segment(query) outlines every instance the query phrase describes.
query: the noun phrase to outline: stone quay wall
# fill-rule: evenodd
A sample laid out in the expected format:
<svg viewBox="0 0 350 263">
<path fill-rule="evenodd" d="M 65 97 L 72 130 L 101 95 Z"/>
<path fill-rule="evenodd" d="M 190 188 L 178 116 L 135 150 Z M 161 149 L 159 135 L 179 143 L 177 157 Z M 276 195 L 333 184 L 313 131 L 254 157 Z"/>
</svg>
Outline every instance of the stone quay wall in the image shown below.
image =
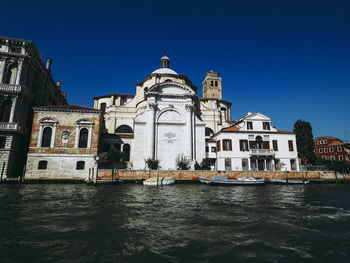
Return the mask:
<svg viewBox="0 0 350 263">
<path fill-rule="evenodd" d="M 225 172 L 215 171 L 197 171 L 164 170 L 159 171 L 159 176 L 168 176 L 174 177 L 175 180 L 179 182 L 198 182 L 200 177 L 210 178 L 216 175 L 222 175 L 226 174 Z M 145 180 L 152 177 L 156 177 L 158 171 L 138 170 L 139 171 L 131 170 L 114 170 L 113 173 L 114 180 L 125 182 L 128 182 Z M 334 172 L 324 171 L 315 171 L 303 172 L 287 172 L 288 179 L 302 179 L 302 176 L 312 182 L 336 182 L 336 177 Z M 234 179 L 242 177 L 249 177 L 253 176 L 259 178 L 272 179 L 270 178 L 279 179 L 286 179 L 286 173 L 281 171 L 266 171 L 262 172 L 240 171 L 229 172 L 229 178 Z M 112 181 L 112 169 L 100 169 L 98 175 L 98 180 L 105 181 Z M 350 175 L 337 175 L 338 181 L 346 181 L 350 182 Z"/>
</svg>

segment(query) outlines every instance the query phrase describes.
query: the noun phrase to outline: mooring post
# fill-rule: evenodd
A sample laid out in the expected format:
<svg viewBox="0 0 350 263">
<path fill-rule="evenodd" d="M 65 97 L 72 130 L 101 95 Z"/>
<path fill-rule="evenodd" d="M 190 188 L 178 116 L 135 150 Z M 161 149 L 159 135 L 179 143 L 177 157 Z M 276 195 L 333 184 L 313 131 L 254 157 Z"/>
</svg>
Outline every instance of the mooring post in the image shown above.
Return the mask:
<svg viewBox="0 0 350 263">
<path fill-rule="evenodd" d="M 151 178 L 151 168 L 149 168 L 149 178 Z"/>
<path fill-rule="evenodd" d="M 338 183 L 337 172 L 338 171 L 335 171 L 335 175 L 336 185 Z"/>
<path fill-rule="evenodd" d="M 156 175 L 157 187 L 159 183 L 159 167 L 157 167 L 157 173 Z"/>
<path fill-rule="evenodd" d="M 287 168 L 285 168 L 285 172 L 286 184 L 288 184 L 288 175 Z"/>
<path fill-rule="evenodd" d="M 3 162 L 2 170 L 1 175 L 1 181 L 3 181 L 3 175 L 6 162 Z"/>
<path fill-rule="evenodd" d="M 170 168 L 168 168 L 168 177 L 170 177 Z"/>
<path fill-rule="evenodd" d="M 112 180 L 111 178 L 112 181 L 112 185 L 114 182 L 114 168 L 112 168 Z"/>
<path fill-rule="evenodd" d="M 302 181 L 304 185 L 305 183 L 305 179 L 303 169 L 303 167 L 301 167 Z"/>
</svg>

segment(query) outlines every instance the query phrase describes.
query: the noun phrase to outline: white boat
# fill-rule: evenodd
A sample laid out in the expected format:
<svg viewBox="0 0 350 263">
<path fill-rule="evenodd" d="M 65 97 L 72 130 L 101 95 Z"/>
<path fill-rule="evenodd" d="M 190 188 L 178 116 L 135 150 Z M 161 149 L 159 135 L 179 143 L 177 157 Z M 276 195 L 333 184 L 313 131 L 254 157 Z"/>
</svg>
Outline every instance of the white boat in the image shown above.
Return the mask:
<svg viewBox="0 0 350 263">
<path fill-rule="evenodd" d="M 212 178 L 207 178 L 199 177 L 200 182 L 205 183 L 209 185 L 264 185 L 265 183 L 265 179 L 258 179 L 253 177 L 245 178 L 229 179 L 228 176 L 222 175 L 217 175 L 219 176 L 215 176 Z"/>
<path fill-rule="evenodd" d="M 164 177 L 160 176 L 157 181 L 157 177 L 153 177 L 148 179 L 144 181 L 143 182 L 144 185 L 156 186 L 159 185 L 159 186 L 164 185 L 168 185 L 176 183 L 173 177 Z"/>
<path fill-rule="evenodd" d="M 270 179 L 269 182 L 275 184 L 309 184 L 309 180 L 303 179 L 305 180 L 299 179 L 287 179 L 289 180 L 283 179 Z"/>
</svg>

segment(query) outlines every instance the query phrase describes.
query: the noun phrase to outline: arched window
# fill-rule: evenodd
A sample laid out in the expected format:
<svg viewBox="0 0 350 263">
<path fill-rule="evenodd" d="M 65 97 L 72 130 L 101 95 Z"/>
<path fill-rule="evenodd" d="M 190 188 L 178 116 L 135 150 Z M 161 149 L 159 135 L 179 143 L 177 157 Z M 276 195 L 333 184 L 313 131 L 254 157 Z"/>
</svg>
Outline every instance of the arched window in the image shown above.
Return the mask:
<svg viewBox="0 0 350 263">
<path fill-rule="evenodd" d="M 39 161 L 38 166 L 38 170 L 46 170 L 47 168 L 47 164 L 48 162 L 44 160 L 40 160 L 42 161 Z"/>
<path fill-rule="evenodd" d="M 211 81 L 211 86 L 213 86 L 213 81 Z"/>
<path fill-rule="evenodd" d="M 46 127 L 43 129 L 42 138 L 41 147 L 50 147 L 51 143 L 52 132 L 52 128 L 50 127 Z"/>
<path fill-rule="evenodd" d="M 261 136 L 257 136 L 256 139 L 256 148 L 259 149 L 263 149 L 263 141 Z"/>
<path fill-rule="evenodd" d="M 82 128 L 80 131 L 79 137 L 79 141 L 78 148 L 87 148 L 88 138 L 88 129 L 86 128 Z"/>
<path fill-rule="evenodd" d="M 84 170 L 85 168 L 85 162 L 83 161 L 78 161 L 76 164 L 76 170 Z"/>
<path fill-rule="evenodd" d="M 208 127 L 205 127 L 205 136 L 212 136 L 214 133 L 212 129 Z"/>
<path fill-rule="evenodd" d="M 127 125 L 123 125 L 119 126 L 116 130 L 116 133 L 133 133 L 133 132 L 132 128 Z"/>
<path fill-rule="evenodd" d="M 8 67 L 7 71 L 4 81 L 5 83 L 14 84 L 16 83 L 17 73 L 18 71 L 17 64 L 12 64 Z"/>
<path fill-rule="evenodd" d="M 218 82 L 216 80 L 215 82 L 215 86 L 217 87 L 218 86 Z"/>
<path fill-rule="evenodd" d="M 124 144 L 123 149 L 123 160 L 126 161 L 130 161 L 130 145 L 128 144 Z"/>
</svg>

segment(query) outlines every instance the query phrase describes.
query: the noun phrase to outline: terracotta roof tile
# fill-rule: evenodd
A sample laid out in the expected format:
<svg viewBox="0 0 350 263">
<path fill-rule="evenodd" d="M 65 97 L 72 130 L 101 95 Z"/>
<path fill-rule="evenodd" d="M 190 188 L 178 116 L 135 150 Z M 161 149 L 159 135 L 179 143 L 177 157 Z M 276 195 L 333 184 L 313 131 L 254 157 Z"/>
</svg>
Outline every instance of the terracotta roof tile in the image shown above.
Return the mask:
<svg viewBox="0 0 350 263">
<path fill-rule="evenodd" d="M 235 126 L 232 126 L 222 129 L 222 131 L 239 131 L 240 128 L 239 128 Z"/>
<path fill-rule="evenodd" d="M 277 132 L 280 133 L 291 133 L 293 132 L 289 131 L 280 130 L 278 128 Z"/>
<path fill-rule="evenodd" d="M 335 140 L 337 141 L 333 141 L 327 145 L 330 146 L 337 145 L 341 145 L 344 143 L 339 140 Z"/>
</svg>

